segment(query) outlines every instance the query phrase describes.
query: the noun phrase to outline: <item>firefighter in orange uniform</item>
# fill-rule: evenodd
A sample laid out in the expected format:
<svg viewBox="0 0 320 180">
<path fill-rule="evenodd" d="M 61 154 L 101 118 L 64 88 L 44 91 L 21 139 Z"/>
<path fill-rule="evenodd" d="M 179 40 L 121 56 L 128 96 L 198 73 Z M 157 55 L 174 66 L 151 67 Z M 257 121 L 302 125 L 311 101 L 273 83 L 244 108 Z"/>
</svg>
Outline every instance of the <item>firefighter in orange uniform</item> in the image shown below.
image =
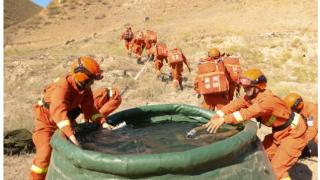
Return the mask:
<svg viewBox="0 0 320 180">
<path fill-rule="evenodd" d="M 112 129 L 113 127 L 107 123 L 106 119 L 104 118 L 94 106 L 93 97 L 91 89 L 91 86 L 95 80 L 99 80 L 103 78 L 101 69 L 98 63 L 93 58 L 85 56 L 82 56 L 74 61 L 71 69 L 71 73 L 62 78 L 55 80 L 55 82 L 46 87 L 43 92 L 43 98 L 33 107 L 35 114 L 35 127 L 33 131 L 33 139 L 36 149 L 36 153 L 32 165 L 30 179 L 45 179 L 46 174 L 50 159 L 52 149 L 50 145 L 50 139 L 54 132 L 59 128 L 65 136 L 67 138 L 75 145 L 79 145 L 71 125 L 75 123 L 75 118 L 70 118 L 80 106 L 85 118 L 94 122 L 98 122 L 103 128 Z"/>
<path fill-rule="evenodd" d="M 157 42 L 157 36 L 156 32 L 149 30 L 146 31 L 145 40 L 145 44 L 147 59 L 150 59 L 152 54 L 153 54 L 152 51 L 154 47 L 154 46 Z"/>
<path fill-rule="evenodd" d="M 194 85 L 194 89 L 198 95 L 203 95 L 204 100 L 201 105 L 202 108 L 212 110 L 216 110 L 221 108 L 232 100 L 234 96 L 235 90 L 239 91 L 239 86 L 237 85 L 238 77 L 241 71 L 239 61 L 239 59 L 235 58 L 224 57 L 217 48 L 212 48 L 208 53 L 208 58 L 202 61 L 198 64 L 198 68 L 197 75 Z M 230 61 L 232 63 L 225 63 L 226 60 Z M 230 64 L 230 68 L 226 65 Z"/>
<path fill-rule="evenodd" d="M 134 38 L 132 41 L 131 46 L 131 48 L 134 54 L 137 59 L 137 64 L 141 64 L 142 63 L 141 61 L 142 55 L 141 57 L 144 47 L 145 49 L 145 40 L 144 33 L 141 31 L 137 31 L 139 32 L 135 33 Z"/>
<path fill-rule="evenodd" d="M 131 44 L 134 37 L 134 34 L 131 28 L 132 27 L 127 27 L 126 31 L 122 33 L 121 37 L 122 41 L 123 39 L 125 43 L 125 48 L 127 49 L 127 53 L 130 57 L 131 55 Z"/>
<path fill-rule="evenodd" d="M 317 145 L 318 141 L 318 117 L 317 104 L 311 102 L 305 101 L 304 102 L 302 98 L 299 94 L 295 93 L 289 93 L 284 99 L 284 100 L 289 108 L 293 111 L 300 114 L 304 119 L 305 120 L 307 125 L 306 138 L 306 143 L 312 143 L 313 140 Z"/>
<path fill-rule="evenodd" d="M 158 78 L 160 78 L 161 74 L 161 69 L 163 66 L 163 60 L 165 60 L 168 64 L 168 52 L 167 47 L 165 43 L 157 43 L 155 44 L 154 57 L 154 62 L 156 74 L 157 79 Z"/>
<path fill-rule="evenodd" d="M 231 102 L 216 112 L 216 113 L 205 126 L 210 133 L 215 133 L 220 126 L 224 123 L 236 124 L 252 118 L 255 118 L 263 124 L 269 127 L 272 127 L 272 133 L 266 136 L 263 141 L 263 145 L 266 151 L 277 179 L 290 179 L 288 171 L 297 161 L 303 149 L 306 144 L 305 139 L 306 125 L 302 117 L 298 113 L 292 112 L 290 108 L 288 108 L 285 102 L 270 91 L 266 89 L 267 80 L 263 73 L 258 69 L 249 69 L 243 73 L 243 74 L 240 78 L 240 85 L 245 89 L 245 95 Z"/>
<path fill-rule="evenodd" d="M 170 50 L 168 54 L 168 59 L 169 65 L 171 69 L 171 73 L 173 80 L 173 84 L 176 89 L 181 88 L 179 89 L 183 90 L 182 81 L 183 63 L 186 65 L 190 73 L 191 71 L 188 61 L 180 48 L 176 48 L 171 50 Z"/>
<path fill-rule="evenodd" d="M 119 107 L 122 101 L 120 93 L 118 89 L 114 87 L 110 88 L 100 88 L 96 89 L 93 93 L 94 104 L 95 106 L 104 117 L 106 117 L 112 112 Z"/>
</svg>

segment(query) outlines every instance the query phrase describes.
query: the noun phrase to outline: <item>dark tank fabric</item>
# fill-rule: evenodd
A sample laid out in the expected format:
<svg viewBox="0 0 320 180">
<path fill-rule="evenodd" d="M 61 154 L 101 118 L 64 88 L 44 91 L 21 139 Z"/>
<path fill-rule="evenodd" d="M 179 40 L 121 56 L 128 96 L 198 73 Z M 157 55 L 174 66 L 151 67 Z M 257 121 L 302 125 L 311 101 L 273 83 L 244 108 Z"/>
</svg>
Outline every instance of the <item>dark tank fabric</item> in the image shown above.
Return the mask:
<svg viewBox="0 0 320 180">
<path fill-rule="evenodd" d="M 116 155 L 88 150 L 82 148 L 74 145 L 64 138 L 62 138 L 60 132 L 55 133 L 51 141 L 53 152 L 47 176 L 47 179 L 100 179 L 115 178 L 119 179 L 132 178 L 163 179 L 171 178 L 188 179 L 200 178 L 211 179 L 217 178 L 222 179 L 275 179 L 266 156 L 256 135 L 257 127 L 254 122 L 249 121 L 243 125 L 244 129 L 238 133 L 226 139 L 203 146 L 179 152 L 170 152 L 151 154 L 123 155 Z M 144 106 L 123 111 L 115 114 L 109 117 L 110 123 L 115 125 L 124 121 L 129 125 L 137 125 L 147 123 L 157 123 L 163 121 L 181 122 L 205 123 L 216 112 L 204 110 L 194 106 L 173 104 L 168 104 L 164 105 L 154 105 Z M 222 128 L 227 128 L 233 126 L 223 124 Z M 182 122 L 182 115 L 184 118 Z"/>
<path fill-rule="evenodd" d="M 81 147 L 84 149 L 116 155 L 147 154 L 154 154 L 168 152 L 179 152 L 210 144 L 216 141 L 224 139 L 237 133 L 239 131 L 234 131 L 226 136 L 222 133 L 229 130 L 223 128 L 219 129 L 218 134 L 209 134 L 205 131 L 200 133 L 194 138 L 187 138 L 185 133 L 189 130 L 200 125 L 197 123 L 185 122 L 163 121 L 164 122 L 142 124 L 138 126 L 127 126 L 121 129 L 113 131 L 102 129 L 86 134 L 81 140 Z"/>
</svg>

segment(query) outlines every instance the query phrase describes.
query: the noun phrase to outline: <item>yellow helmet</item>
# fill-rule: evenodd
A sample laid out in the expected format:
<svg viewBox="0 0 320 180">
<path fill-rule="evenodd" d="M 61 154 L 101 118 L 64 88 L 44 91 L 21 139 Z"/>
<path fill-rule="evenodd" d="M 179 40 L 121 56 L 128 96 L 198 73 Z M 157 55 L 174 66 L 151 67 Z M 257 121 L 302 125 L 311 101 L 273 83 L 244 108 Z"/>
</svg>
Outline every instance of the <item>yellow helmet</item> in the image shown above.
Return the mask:
<svg viewBox="0 0 320 180">
<path fill-rule="evenodd" d="M 215 59 L 220 57 L 220 52 L 217 48 L 213 48 L 209 50 L 211 51 L 208 52 L 208 56 L 214 58 L 215 58 Z"/>
<path fill-rule="evenodd" d="M 97 80 L 99 80 L 103 78 L 102 73 L 103 72 L 100 68 L 99 64 L 92 58 L 88 56 L 82 56 L 72 62 L 71 69 L 71 74 L 78 83 L 83 84 L 87 81 L 92 79 Z"/>
<path fill-rule="evenodd" d="M 284 99 L 285 102 L 288 107 L 292 109 L 292 110 L 296 112 L 300 112 L 302 109 L 304 105 L 304 103 L 302 98 L 299 94 L 295 93 L 289 93 Z"/>
<path fill-rule="evenodd" d="M 262 72 L 261 70 L 257 69 L 250 69 L 246 71 L 245 71 L 240 78 L 240 85 L 245 86 L 252 86 L 256 87 L 260 90 L 264 90 L 266 87 L 267 82 L 267 78 L 265 76 Z"/>
</svg>

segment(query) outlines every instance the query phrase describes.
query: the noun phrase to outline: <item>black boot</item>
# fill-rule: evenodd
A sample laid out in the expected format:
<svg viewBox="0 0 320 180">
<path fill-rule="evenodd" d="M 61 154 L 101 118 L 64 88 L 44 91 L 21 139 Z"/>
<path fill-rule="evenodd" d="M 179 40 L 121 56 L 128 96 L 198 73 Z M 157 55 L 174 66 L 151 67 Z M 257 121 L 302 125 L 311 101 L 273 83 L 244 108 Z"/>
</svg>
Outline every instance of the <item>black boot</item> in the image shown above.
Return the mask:
<svg viewBox="0 0 320 180">
<path fill-rule="evenodd" d="M 183 88 L 184 89 L 182 84 L 179 84 L 181 92 L 182 90 L 183 92 Z"/>
<path fill-rule="evenodd" d="M 137 58 L 137 64 L 141 64 L 141 58 Z"/>
</svg>

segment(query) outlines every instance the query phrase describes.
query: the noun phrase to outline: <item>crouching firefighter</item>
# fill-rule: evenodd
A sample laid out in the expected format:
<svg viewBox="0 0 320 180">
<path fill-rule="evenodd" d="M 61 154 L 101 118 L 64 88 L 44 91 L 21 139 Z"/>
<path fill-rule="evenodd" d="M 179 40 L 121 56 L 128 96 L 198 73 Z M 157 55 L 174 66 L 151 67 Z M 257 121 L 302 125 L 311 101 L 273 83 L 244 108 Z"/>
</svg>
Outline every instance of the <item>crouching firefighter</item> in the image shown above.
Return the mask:
<svg viewBox="0 0 320 180">
<path fill-rule="evenodd" d="M 115 87 L 110 87 L 106 88 L 99 88 L 93 91 L 94 105 L 105 118 L 119 107 L 122 101 L 121 95 L 119 89 Z"/>
<path fill-rule="evenodd" d="M 284 100 L 289 108 L 293 111 L 300 114 L 303 118 L 307 124 L 306 139 L 307 146 L 305 148 L 303 152 L 303 156 L 306 156 L 317 155 L 318 134 L 318 104 L 312 102 L 306 101 L 304 101 L 302 97 L 299 94 L 295 93 L 289 93 L 284 99 Z"/>
<path fill-rule="evenodd" d="M 79 144 L 74 134 L 72 124 L 76 123 L 75 118 L 71 118 L 75 112 L 74 111 L 80 107 L 85 119 L 89 119 L 93 122 L 97 122 L 103 127 L 109 129 L 113 128 L 99 112 L 94 106 L 93 97 L 91 89 L 91 86 L 95 80 L 101 80 L 103 77 L 99 64 L 91 57 L 84 56 L 75 60 L 72 65 L 71 73 L 62 78 L 56 80 L 44 89 L 43 93 L 43 97 L 33 108 L 35 115 L 35 127 L 33 131 L 33 139 L 36 149 L 36 153 L 32 163 L 30 179 L 45 179 L 50 159 L 52 149 L 50 142 L 51 137 L 58 128 L 62 131 L 63 135 L 70 140 L 73 144 L 78 145 Z"/>
<path fill-rule="evenodd" d="M 291 110 L 282 99 L 273 94 L 270 90 L 266 89 L 267 79 L 261 71 L 257 69 L 251 69 L 244 72 L 242 76 L 240 76 L 240 84 L 244 89 L 245 95 L 238 98 L 228 104 L 221 109 L 212 117 L 208 123 L 204 125 L 210 133 L 215 133 L 220 126 L 224 123 L 236 124 L 252 118 L 255 118 L 263 124 L 269 127 L 272 127 L 272 133 L 266 136 L 262 142 L 272 166 L 272 167 L 277 179 L 290 179 L 288 171 L 297 161 L 303 149 L 306 144 L 305 140 L 306 124 L 300 115 L 291 111 Z"/>
</svg>

